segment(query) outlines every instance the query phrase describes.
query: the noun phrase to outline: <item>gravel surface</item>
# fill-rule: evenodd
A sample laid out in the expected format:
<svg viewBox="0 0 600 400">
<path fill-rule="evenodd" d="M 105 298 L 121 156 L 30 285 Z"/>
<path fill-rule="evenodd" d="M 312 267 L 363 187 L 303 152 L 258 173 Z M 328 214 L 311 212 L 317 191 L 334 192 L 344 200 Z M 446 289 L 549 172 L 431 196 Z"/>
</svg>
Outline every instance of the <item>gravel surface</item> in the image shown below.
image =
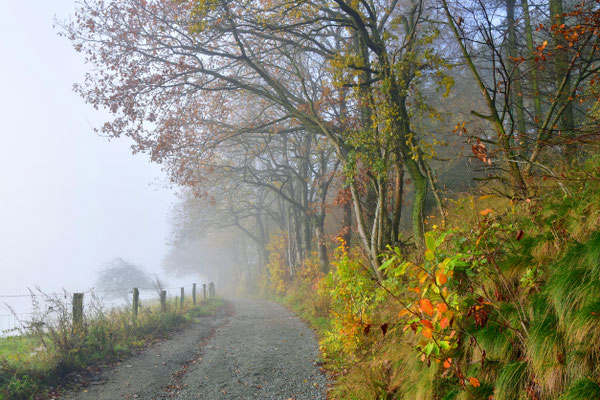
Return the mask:
<svg viewBox="0 0 600 400">
<path fill-rule="evenodd" d="M 317 343 L 312 330 L 282 306 L 262 301 L 239 300 L 234 302 L 236 312 L 229 323 L 219 328 L 216 334 L 206 347 L 202 361 L 190 369 L 182 381 L 184 387 L 175 398 L 179 400 L 204 399 L 297 399 L 325 399 L 326 379 L 315 363 L 319 355 Z"/>
<path fill-rule="evenodd" d="M 227 322 L 228 315 L 223 307 L 214 316 L 202 318 L 200 322 L 173 334 L 169 339 L 153 344 L 141 353 L 126 360 L 111 368 L 107 368 L 100 374 L 94 377 L 91 384 L 77 392 L 66 395 L 63 399 L 76 400 L 162 399 L 168 386 L 173 384 L 173 374 L 182 369 L 183 365 L 202 351 L 202 346 L 212 337 L 217 327 Z"/>
<path fill-rule="evenodd" d="M 203 399 L 272 399 L 283 400 L 326 399 L 325 393 L 327 380 L 315 363 L 318 356 L 318 346 L 312 330 L 282 306 L 265 301 L 244 299 L 232 301 L 233 315 L 224 311 L 176 334 L 171 338 L 148 348 L 143 353 L 128 360 L 97 379 L 104 384 L 90 385 L 83 391 L 72 394 L 64 399 L 101 400 L 134 399 L 175 399 L 180 400 Z"/>
</svg>

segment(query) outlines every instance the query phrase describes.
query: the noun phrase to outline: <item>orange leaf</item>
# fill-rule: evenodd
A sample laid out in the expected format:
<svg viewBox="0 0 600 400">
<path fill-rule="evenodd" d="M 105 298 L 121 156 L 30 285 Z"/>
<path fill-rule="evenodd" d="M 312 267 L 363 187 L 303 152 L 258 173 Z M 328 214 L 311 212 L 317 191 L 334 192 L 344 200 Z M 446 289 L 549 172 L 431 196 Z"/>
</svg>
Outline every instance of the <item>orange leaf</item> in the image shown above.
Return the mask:
<svg viewBox="0 0 600 400">
<path fill-rule="evenodd" d="M 444 303 L 438 303 L 436 306 L 437 310 L 442 313 L 446 311 L 447 311 L 448 308 L 446 304 Z"/>
<path fill-rule="evenodd" d="M 484 209 L 486 210 L 482 210 L 480 213 L 480 214 L 486 216 L 484 215 L 488 215 L 488 214 L 493 212 L 493 210 L 491 209 Z"/>
<path fill-rule="evenodd" d="M 440 324 L 440 326 L 443 330 L 444 329 L 449 326 L 449 319 L 446 317 L 445 317 L 441 319 Z"/>
<path fill-rule="evenodd" d="M 469 383 L 474 387 L 479 387 L 480 385 L 480 383 L 478 379 L 474 377 L 469 377 Z"/>
<path fill-rule="evenodd" d="M 451 358 L 448 358 L 448 359 L 444 361 L 444 368 L 448 369 L 451 365 Z"/>
<path fill-rule="evenodd" d="M 422 319 L 420 322 L 421 322 L 421 324 L 430 329 L 433 329 L 433 326 L 431 322 L 427 320 Z"/>
<path fill-rule="evenodd" d="M 437 276 L 438 285 L 443 285 L 448 282 L 447 281 L 448 279 L 446 275 L 442 273 L 439 273 Z"/>
<path fill-rule="evenodd" d="M 434 311 L 434 309 L 432 303 L 427 299 L 424 298 L 420 300 L 420 307 L 423 312 L 431 316 L 433 315 Z"/>
<path fill-rule="evenodd" d="M 401 317 L 409 313 L 409 310 L 407 309 L 403 309 L 403 311 L 402 309 L 398 315 L 398 317 Z"/>
<path fill-rule="evenodd" d="M 424 327 L 422 331 L 424 337 L 429 338 L 431 338 L 433 335 L 433 330 L 427 327 Z"/>
</svg>

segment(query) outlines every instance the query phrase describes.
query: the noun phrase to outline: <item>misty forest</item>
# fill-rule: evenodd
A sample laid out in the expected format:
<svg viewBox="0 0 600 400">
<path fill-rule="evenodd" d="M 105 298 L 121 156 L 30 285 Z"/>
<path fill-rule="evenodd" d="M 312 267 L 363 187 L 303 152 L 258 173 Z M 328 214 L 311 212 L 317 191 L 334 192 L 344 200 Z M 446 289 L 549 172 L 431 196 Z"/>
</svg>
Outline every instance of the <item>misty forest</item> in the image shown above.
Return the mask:
<svg viewBox="0 0 600 400">
<path fill-rule="evenodd" d="M 0 335 L 0 399 L 216 399 L 599 400 L 600 392 L 600 1 L 552 0 L 78 0 L 67 15 L 54 19 L 54 35 L 85 61 L 84 77 L 71 77 L 78 101 L 102 112 L 102 120 L 92 127 L 104 142 L 128 140 L 132 154 L 160 167 L 166 186 L 177 194 L 169 216 L 168 250 L 163 256 L 160 276 L 117 254 L 96 273 L 90 291 L 47 293 L 42 286 L 23 295 L 34 311 L 25 317 L 13 311 L 16 323 Z"/>
</svg>

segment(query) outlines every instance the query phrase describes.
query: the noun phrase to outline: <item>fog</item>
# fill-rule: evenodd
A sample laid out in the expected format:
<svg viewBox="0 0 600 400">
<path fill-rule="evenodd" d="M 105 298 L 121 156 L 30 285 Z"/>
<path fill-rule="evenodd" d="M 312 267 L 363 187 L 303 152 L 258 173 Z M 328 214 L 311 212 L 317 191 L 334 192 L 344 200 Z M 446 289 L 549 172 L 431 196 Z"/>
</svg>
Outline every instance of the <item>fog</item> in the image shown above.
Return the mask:
<svg viewBox="0 0 600 400">
<path fill-rule="evenodd" d="M 65 288 L 69 291 L 85 290 L 91 288 L 102 265 L 115 257 L 121 257 L 155 274 L 162 274 L 161 263 L 167 252 L 169 210 L 175 199 L 174 191 L 165 185 L 165 178 L 159 166 L 150 164 L 145 154 L 131 155 L 129 139 L 108 140 L 93 132 L 108 116 L 95 110 L 72 91 L 73 84 L 82 80 L 86 68 L 81 55 L 75 52 L 67 39 L 59 37 L 53 26 L 54 17 L 65 18 L 74 10 L 74 0 L 0 2 L 0 42 L 2 89 L 0 100 L 0 258 L 0 296 L 27 293 L 27 288 L 37 286 L 50 293 Z"/>
</svg>

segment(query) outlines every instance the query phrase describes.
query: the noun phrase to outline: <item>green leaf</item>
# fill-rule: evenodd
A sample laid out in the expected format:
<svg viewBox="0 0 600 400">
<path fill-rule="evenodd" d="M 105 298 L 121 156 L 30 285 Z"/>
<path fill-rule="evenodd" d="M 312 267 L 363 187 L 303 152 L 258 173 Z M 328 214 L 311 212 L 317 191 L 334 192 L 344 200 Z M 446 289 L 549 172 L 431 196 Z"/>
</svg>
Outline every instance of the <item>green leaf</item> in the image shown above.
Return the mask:
<svg viewBox="0 0 600 400">
<path fill-rule="evenodd" d="M 435 259 L 435 255 L 433 251 L 428 249 L 425 253 L 425 258 L 429 261 L 433 261 Z"/>
<path fill-rule="evenodd" d="M 426 347 L 425 345 L 424 352 L 428 355 L 430 355 L 433 350 L 434 343 L 432 342 L 430 342 Z"/>
<path fill-rule="evenodd" d="M 435 242 L 435 244 L 436 248 L 440 246 L 444 241 L 448 233 L 450 233 L 449 231 L 447 232 L 445 232 L 439 236 Z"/>
<path fill-rule="evenodd" d="M 388 269 L 393 262 L 395 261 L 395 257 L 391 257 L 382 264 L 379 268 L 380 272 L 381 271 Z"/>
<path fill-rule="evenodd" d="M 426 246 L 429 251 L 434 252 L 436 248 L 436 242 L 432 232 L 427 232 L 425 235 Z"/>
<path fill-rule="evenodd" d="M 444 350 L 446 350 L 446 351 L 450 349 L 450 345 L 448 341 L 438 341 L 439 346 Z"/>
<path fill-rule="evenodd" d="M 398 268 L 396 272 L 396 276 L 400 276 L 405 274 L 406 270 L 410 264 L 409 262 L 403 262 Z"/>
</svg>

